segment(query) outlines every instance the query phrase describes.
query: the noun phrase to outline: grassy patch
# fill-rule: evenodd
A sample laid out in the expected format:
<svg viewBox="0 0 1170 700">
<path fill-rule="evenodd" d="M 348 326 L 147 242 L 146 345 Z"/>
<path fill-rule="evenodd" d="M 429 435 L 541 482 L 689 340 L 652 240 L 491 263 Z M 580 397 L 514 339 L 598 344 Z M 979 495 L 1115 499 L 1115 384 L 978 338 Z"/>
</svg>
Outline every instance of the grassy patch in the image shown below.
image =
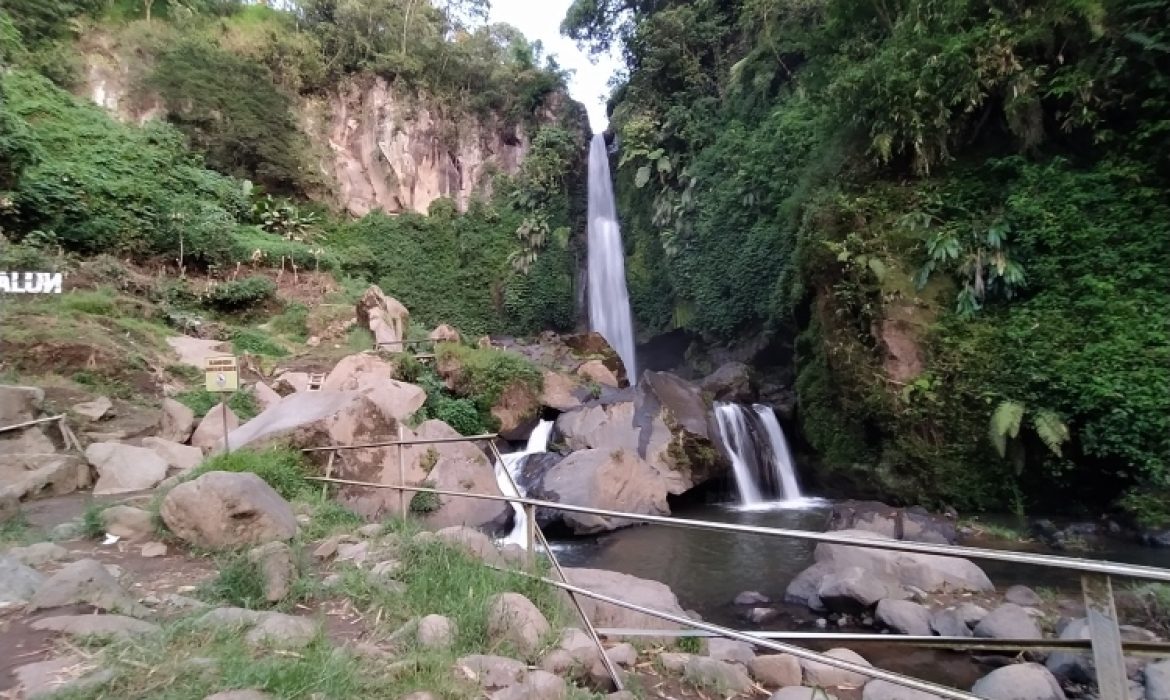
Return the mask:
<svg viewBox="0 0 1170 700">
<path fill-rule="evenodd" d="M 1003 540 L 1018 541 L 1026 539 L 1025 534 L 1021 531 L 1012 527 L 998 524 L 988 523 L 977 520 L 965 520 L 960 523 L 961 526 L 965 526 L 975 530 L 978 535 L 990 538 Z"/>
<path fill-rule="evenodd" d="M 318 500 L 313 505 L 313 512 L 309 525 L 301 527 L 300 536 L 303 540 L 310 541 L 321 539 L 340 532 L 351 532 L 365 523 L 362 517 L 337 502 L 330 500 Z"/>
<path fill-rule="evenodd" d="M 273 357 L 283 357 L 289 354 L 287 349 L 272 338 L 266 333 L 257 329 L 239 328 L 232 333 L 232 345 L 236 354 L 249 354 Z"/>
<path fill-rule="evenodd" d="M 372 349 L 374 342 L 374 336 L 368 329 L 357 326 L 355 326 L 347 332 L 346 341 L 346 348 L 352 352 L 359 352 Z"/>
<path fill-rule="evenodd" d="M 1154 583 L 1137 584 L 1133 589 L 1134 596 L 1138 604 L 1140 619 L 1136 623 L 1164 636 L 1170 633 L 1170 585 Z"/>
<path fill-rule="evenodd" d="M 304 304 L 295 302 L 288 305 L 282 313 L 273 317 L 268 325 L 274 332 L 285 335 L 302 342 L 308 338 L 309 334 L 308 322 L 309 310 Z"/>
<path fill-rule="evenodd" d="M 248 450 L 238 450 L 228 454 L 218 454 L 206 460 L 190 474 L 189 480 L 211 471 L 242 472 L 254 473 L 266 482 L 284 498 L 291 501 L 303 497 L 313 497 L 311 483 L 304 478 L 308 475 L 308 467 L 300 452 L 286 448 L 271 448 L 262 451 Z"/>
<path fill-rule="evenodd" d="M 198 419 L 206 416 L 209 411 L 220 403 L 223 399 L 221 394 L 206 391 L 205 389 L 199 388 L 177 394 L 174 399 L 191 409 Z M 260 408 L 256 398 L 249 392 L 238 391 L 230 395 L 228 406 L 241 421 L 247 421 L 259 414 Z"/>
<path fill-rule="evenodd" d="M 0 547 L 18 546 L 28 544 L 33 534 L 30 525 L 25 517 L 23 513 L 18 512 L 15 516 L 0 524 Z"/>
<path fill-rule="evenodd" d="M 102 515 L 108 506 L 96 503 L 91 501 L 87 505 L 82 517 L 81 523 L 82 523 L 81 533 L 83 537 L 91 539 L 97 539 L 102 538 L 105 534 L 105 523 Z"/>
</svg>

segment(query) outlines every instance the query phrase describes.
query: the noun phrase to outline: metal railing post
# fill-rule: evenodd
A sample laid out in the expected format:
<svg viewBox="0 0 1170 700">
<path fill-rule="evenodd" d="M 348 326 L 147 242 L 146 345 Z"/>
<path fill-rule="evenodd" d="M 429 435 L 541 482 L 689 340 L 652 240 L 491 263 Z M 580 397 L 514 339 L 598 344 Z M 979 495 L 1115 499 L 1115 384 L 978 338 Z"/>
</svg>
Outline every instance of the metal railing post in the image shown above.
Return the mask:
<svg viewBox="0 0 1170 700">
<path fill-rule="evenodd" d="M 524 509 L 527 523 L 526 532 L 526 548 L 529 567 L 535 570 L 536 560 L 536 535 L 537 525 L 535 515 L 535 507 L 530 504 L 525 504 Z"/>
<path fill-rule="evenodd" d="M 397 449 L 398 455 L 399 497 L 399 504 L 400 516 L 404 522 L 407 517 L 406 492 L 402 487 L 405 487 L 404 445 L 402 444 L 403 438 L 403 427 L 400 421 L 397 426 L 397 431 L 398 443 Z"/>
<path fill-rule="evenodd" d="M 1086 573 L 1081 576 L 1082 587 L 1086 609 L 1086 618 L 1091 638 L 1092 650 L 1100 700 L 1128 700 L 1128 683 L 1122 647 L 1122 641 L 1114 602 L 1110 576 Z"/>
</svg>

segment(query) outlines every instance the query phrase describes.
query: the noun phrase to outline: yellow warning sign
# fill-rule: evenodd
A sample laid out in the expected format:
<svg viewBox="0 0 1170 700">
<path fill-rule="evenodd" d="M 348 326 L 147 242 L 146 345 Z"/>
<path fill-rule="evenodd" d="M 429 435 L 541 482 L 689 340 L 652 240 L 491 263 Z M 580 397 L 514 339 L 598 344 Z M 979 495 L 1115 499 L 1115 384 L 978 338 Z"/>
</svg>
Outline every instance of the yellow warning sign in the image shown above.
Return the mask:
<svg viewBox="0 0 1170 700">
<path fill-rule="evenodd" d="M 237 358 L 233 356 L 217 356 L 206 358 L 205 370 L 206 390 L 210 392 L 233 392 L 239 389 L 239 379 Z"/>
</svg>

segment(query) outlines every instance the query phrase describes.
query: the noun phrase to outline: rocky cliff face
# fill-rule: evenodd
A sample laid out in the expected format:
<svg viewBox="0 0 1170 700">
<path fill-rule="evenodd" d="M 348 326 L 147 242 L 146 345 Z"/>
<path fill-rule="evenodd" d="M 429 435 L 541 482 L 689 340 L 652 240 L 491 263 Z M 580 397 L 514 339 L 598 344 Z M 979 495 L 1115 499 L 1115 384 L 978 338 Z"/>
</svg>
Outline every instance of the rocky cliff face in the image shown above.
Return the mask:
<svg viewBox="0 0 1170 700">
<path fill-rule="evenodd" d="M 447 197 L 463 212 L 475 195 L 490 196 L 494 174 L 517 174 L 531 144 L 523 125 L 508 123 L 499 118 L 452 114 L 433 101 L 410 93 L 376 76 L 354 76 L 323 95 L 302 98 L 298 105 L 298 122 L 311 141 L 310 157 L 325 186 L 311 196 L 331 203 L 357 217 L 378 209 L 388 213 L 414 212 L 425 213 L 436 199 Z M 131 56 L 115 39 L 94 34 L 83 48 L 83 80 L 76 91 L 126 122 L 139 124 L 166 115 L 161 99 L 136 89 L 144 72 L 143 57 Z M 579 112 L 584 130 L 584 110 L 559 93 L 548 100 L 539 118 L 554 122 L 567 113 Z"/>
</svg>

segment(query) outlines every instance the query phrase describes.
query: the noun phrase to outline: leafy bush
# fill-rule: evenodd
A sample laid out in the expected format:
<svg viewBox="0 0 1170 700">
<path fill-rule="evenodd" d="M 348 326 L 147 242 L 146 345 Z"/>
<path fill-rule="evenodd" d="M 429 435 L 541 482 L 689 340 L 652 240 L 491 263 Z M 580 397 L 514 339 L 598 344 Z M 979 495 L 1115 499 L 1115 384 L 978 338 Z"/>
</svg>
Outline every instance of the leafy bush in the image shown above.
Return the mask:
<svg viewBox="0 0 1170 700">
<path fill-rule="evenodd" d="M 309 312 L 308 308 L 303 304 L 298 302 L 293 302 L 288 305 L 282 313 L 272 318 L 268 325 L 276 332 L 302 341 L 309 336 L 309 329 L 307 324 Z"/>
<path fill-rule="evenodd" d="M 267 334 L 259 330 L 246 328 L 240 328 L 232 331 L 232 342 L 234 351 L 238 354 L 246 353 L 274 357 L 282 357 L 288 355 L 288 350 L 275 341 Z"/>
<path fill-rule="evenodd" d="M 419 515 L 425 515 L 437 511 L 441 506 L 441 500 L 438 494 L 426 492 L 416 492 L 412 498 L 409 505 L 410 512 Z M 435 483 L 429 480 L 423 482 L 421 486 L 427 488 L 436 488 Z"/>
<path fill-rule="evenodd" d="M 340 264 L 336 256 L 321 246 L 313 246 L 303 242 L 285 239 L 262 231 L 256 227 L 245 226 L 235 229 L 229 248 L 230 261 L 267 267 L 295 266 L 303 270 L 336 270 Z"/>
<path fill-rule="evenodd" d="M 539 368 L 520 355 L 492 348 L 482 349 L 444 342 L 435 348 L 439 366 L 449 366 L 454 367 L 455 393 L 473 402 L 485 424 L 495 423 L 489 412 L 507 388 L 517 384 L 523 385 L 536 396 L 543 390 L 543 376 Z"/>
<path fill-rule="evenodd" d="M 189 408 L 200 418 L 206 416 L 209 411 L 223 401 L 223 395 L 200 388 L 177 394 L 174 399 Z M 232 393 L 228 401 L 228 405 L 241 421 L 249 420 L 259 414 L 259 406 L 252 394 L 247 392 L 239 391 Z M 203 378 L 200 373 L 199 378 Z"/>
<path fill-rule="evenodd" d="M 234 451 L 229 454 L 218 454 L 206 460 L 190 475 L 191 479 L 211 471 L 244 472 L 254 473 L 266 482 L 286 500 L 292 500 L 311 494 L 312 484 L 306 480 L 309 470 L 301 452 L 286 448 L 271 448 L 261 451 L 244 449 Z"/>
<path fill-rule="evenodd" d="M 206 295 L 205 304 L 222 311 L 238 311 L 261 305 L 271 300 L 276 292 L 276 284 L 270 278 L 259 276 L 250 276 L 245 278 L 219 283 Z"/>
</svg>

